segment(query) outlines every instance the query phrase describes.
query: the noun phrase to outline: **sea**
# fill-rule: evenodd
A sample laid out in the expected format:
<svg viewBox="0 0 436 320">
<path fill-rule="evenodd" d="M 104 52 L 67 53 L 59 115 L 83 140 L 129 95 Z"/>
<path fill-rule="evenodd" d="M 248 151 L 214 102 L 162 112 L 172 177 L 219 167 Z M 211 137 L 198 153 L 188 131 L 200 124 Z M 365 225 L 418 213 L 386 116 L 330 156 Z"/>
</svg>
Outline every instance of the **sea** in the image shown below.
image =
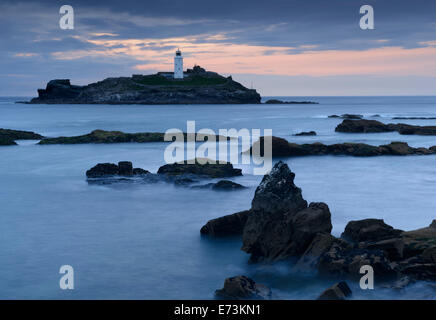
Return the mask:
<svg viewBox="0 0 436 320">
<path fill-rule="evenodd" d="M 200 228 L 210 219 L 248 209 L 262 175 L 254 175 L 252 164 L 234 164 L 243 170 L 243 176 L 230 179 L 248 188 L 228 192 L 194 188 L 165 182 L 141 183 L 88 184 L 85 171 L 101 162 L 132 161 L 134 165 L 155 173 L 165 162 L 164 153 L 169 143 L 141 143 L 58 145 L 36 145 L 37 141 L 18 141 L 18 146 L 0 146 L 0 299 L 213 299 L 215 290 L 223 286 L 225 278 L 238 275 L 246 275 L 270 287 L 278 299 L 316 299 L 334 280 L 321 279 L 315 274 L 304 275 L 293 272 L 291 261 L 268 264 L 249 264 L 247 254 L 240 250 L 240 237 L 217 239 L 204 238 L 200 234 Z M 436 120 L 392 120 L 393 117 L 436 117 L 436 97 L 266 97 L 291 101 L 314 100 L 320 104 L 181 105 L 34 105 L 14 103 L 31 97 L 0 97 L 0 128 L 34 131 L 48 137 L 82 135 L 97 129 L 131 132 L 164 132 L 170 129 L 186 131 L 187 121 L 195 121 L 196 129 L 272 129 L 272 134 L 297 143 L 321 143 L 359 142 L 375 145 L 403 141 L 414 147 L 428 147 L 436 145 L 435 136 L 400 135 L 396 132 L 364 134 L 337 133 L 334 129 L 343 120 L 327 116 L 335 114 L 357 114 L 387 123 L 398 122 L 421 125 L 436 125 Z M 334 236 L 340 236 L 348 221 L 367 218 L 378 218 L 398 229 L 410 230 L 428 226 L 436 216 L 436 155 L 422 156 L 384 156 L 365 158 L 345 156 L 312 156 L 282 159 L 296 175 L 295 182 L 303 191 L 303 197 L 309 202 L 326 202 L 331 210 Z M 354 299 L 436 299 L 435 284 L 419 282 L 399 291 L 383 287 L 375 278 L 375 290 L 361 290 L 357 282 L 350 283 Z M 60 267 L 70 265 L 74 271 L 74 290 L 62 290 Z M 298 132 L 316 130 L 317 136 L 293 136 Z"/>
</svg>

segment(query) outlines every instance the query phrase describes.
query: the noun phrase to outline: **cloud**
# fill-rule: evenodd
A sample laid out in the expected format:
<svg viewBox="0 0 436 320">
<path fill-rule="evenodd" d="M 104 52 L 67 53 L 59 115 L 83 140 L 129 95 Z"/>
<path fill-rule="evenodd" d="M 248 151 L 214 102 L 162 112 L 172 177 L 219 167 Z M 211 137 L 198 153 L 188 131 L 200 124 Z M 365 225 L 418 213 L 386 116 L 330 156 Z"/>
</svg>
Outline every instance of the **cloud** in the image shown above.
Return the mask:
<svg viewBox="0 0 436 320">
<path fill-rule="evenodd" d="M 17 53 L 12 56 L 16 57 L 33 57 L 39 55 L 36 53 Z"/>
</svg>

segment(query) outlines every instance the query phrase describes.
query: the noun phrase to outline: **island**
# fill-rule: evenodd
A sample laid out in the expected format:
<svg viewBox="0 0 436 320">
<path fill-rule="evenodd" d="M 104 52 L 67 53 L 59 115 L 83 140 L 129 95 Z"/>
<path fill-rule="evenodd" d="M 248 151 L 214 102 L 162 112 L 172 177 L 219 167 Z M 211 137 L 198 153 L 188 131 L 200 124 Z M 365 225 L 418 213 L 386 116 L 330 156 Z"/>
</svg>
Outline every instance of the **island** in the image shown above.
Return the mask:
<svg viewBox="0 0 436 320">
<path fill-rule="evenodd" d="M 45 89 L 38 89 L 38 96 L 27 103 L 34 104 L 146 104 L 150 105 L 165 104 L 260 104 L 261 96 L 253 89 L 248 89 L 241 84 L 233 80 L 231 76 L 225 77 L 215 72 L 207 71 L 199 66 L 195 66 L 191 69 L 187 69 L 182 78 L 174 78 L 172 73 L 159 72 L 151 75 L 134 75 L 127 77 L 110 78 L 83 86 L 72 85 L 69 79 L 58 79 L 49 81 Z"/>
</svg>

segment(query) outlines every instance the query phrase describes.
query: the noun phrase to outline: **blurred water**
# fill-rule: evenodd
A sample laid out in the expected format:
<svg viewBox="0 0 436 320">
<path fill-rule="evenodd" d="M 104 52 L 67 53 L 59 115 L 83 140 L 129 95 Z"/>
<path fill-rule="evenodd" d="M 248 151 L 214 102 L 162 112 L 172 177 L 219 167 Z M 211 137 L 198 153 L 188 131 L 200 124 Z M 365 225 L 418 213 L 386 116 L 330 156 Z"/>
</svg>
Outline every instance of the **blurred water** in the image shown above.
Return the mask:
<svg viewBox="0 0 436 320">
<path fill-rule="evenodd" d="M 240 238 L 209 240 L 200 237 L 199 228 L 210 219 L 249 208 L 252 197 L 261 177 L 251 175 L 251 166 L 241 166 L 244 176 L 231 179 L 250 188 L 241 191 L 225 192 L 179 187 L 169 184 L 126 184 L 104 186 L 88 185 L 84 175 L 85 171 L 99 162 L 133 161 L 134 165 L 155 172 L 163 163 L 164 143 L 93 145 L 61 145 L 39 146 L 33 141 L 20 141 L 20 146 L 0 147 L 0 298 L 163 299 L 209 299 L 227 277 L 239 274 L 251 275 L 257 280 L 270 285 L 281 299 L 314 299 L 330 283 L 311 277 L 305 278 L 289 273 L 289 263 L 270 265 L 247 265 L 247 255 L 240 250 Z M 160 131 L 176 128 L 186 131 L 186 120 L 196 120 L 197 128 L 228 129 L 254 128 L 273 129 L 273 134 L 295 142 L 319 142 L 329 143 L 357 141 L 376 145 L 401 140 L 415 146 L 436 146 L 435 136 L 401 136 L 396 133 L 364 134 L 342 134 L 333 132 L 340 119 L 326 118 L 332 114 L 357 113 L 370 117 L 377 114 L 382 122 L 398 122 L 393 116 L 436 117 L 436 97 L 289 97 L 288 100 L 316 100 L 320 105 L 203 105 L 195 106 L 33 105 L 13 104 L 18 98 L 0 98 L 0 127 L 34 131 L 47 136 L 68 136 L 87 133 L 95 129 L 118 130 L 129 132 Z M 371 217 L 383 218 L 388 224 L 407 230 L 426 226 L 435 218 L 436 156 L 358 158 L 337 156 L 286 159 L 306 200 L 327 202 L 332 213 L 333 233 L 339 235 L 349 220 Z M 435 298 L 435 288 L 419 282 L 401 294 L 380 288 L 371 292 L 355 291 L 355 298 Z M 65 291 L 59 289 L 59 267 L 65 264 L 73 265 L 75 272 L 75 290 Z M 293 137 L 294 132 L 316 130 L 317 137 Z M 436 120 L 400 120 L 407 123 L 436 125 Z"/>
</svg>

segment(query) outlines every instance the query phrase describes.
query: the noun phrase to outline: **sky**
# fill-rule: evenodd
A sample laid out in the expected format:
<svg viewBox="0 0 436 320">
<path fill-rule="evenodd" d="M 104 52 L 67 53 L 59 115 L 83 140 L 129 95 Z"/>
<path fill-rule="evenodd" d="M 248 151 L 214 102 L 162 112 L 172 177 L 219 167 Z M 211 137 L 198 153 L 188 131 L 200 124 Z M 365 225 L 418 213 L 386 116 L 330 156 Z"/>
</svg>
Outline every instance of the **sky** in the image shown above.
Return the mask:
<svg viewBox="0 0 436 320">
<path fill-rule="evenodd" d="M 419 95 L 436 95 L 436 0 L 267 0 L 176 0 L 122 0 L 91 1 L 77 0 L 49 1 L 18 1 L 0 0 L 0 96 L 37 96 L 36 89 L 43 88 L 50 79 L 69 78 L 73 84 L 83 85 L 110 77 L 150 74 L 159 71 L 172 71 L 174 51 L 179 48 L 183 51 L 185 69 L 197 65 L 224 75 L 231 75 L 236 80 L 266 96 Z M 59 27 L 60 7 L 66 3 L 74 8 L 74 30 L 64 30 Z M 371 5 L 374 10 L 374 29 L 361 30 L 359 23 L 362 16 L 359 11 L 362 5 Z"/>
</svg>

